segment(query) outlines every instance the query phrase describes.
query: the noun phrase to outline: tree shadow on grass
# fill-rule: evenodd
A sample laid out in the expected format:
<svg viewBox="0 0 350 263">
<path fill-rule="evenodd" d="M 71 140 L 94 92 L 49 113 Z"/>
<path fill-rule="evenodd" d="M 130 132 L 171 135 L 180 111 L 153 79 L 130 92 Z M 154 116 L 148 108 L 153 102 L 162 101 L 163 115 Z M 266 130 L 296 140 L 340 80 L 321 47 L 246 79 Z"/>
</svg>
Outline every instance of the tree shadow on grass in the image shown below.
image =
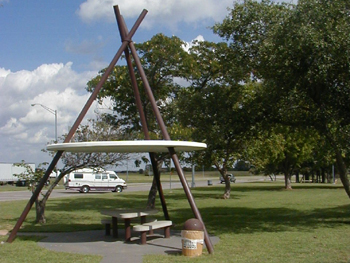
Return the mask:
<svg viewBox="0 0 350 263">
<path fill-rule="evenodd" d="M 322 228 L 327 228 L 331 229 L 343 225 L 350 225 L 350 205 L 321 209 L 317 209 L 305 212 L 294 209 L 282 208 L 250 208 L 246 207 L 230 208 L 224 206 L 208 207 L 199 209 L 209 234 L 219 236 L 222 234 L 247 234 L 267 232 L 281 232 L 288 231 L 309 232 L 315 229 Z M 103 234 L 102 226 L 98 223 L 88 222 L 83 223 L 64 223 L 65 220 L 60 221 L 52 224 L 58 224 L 62 232 L 85 231 L 100 229 Z M 186 220 L 194 217 L 190 208 L 183 208 L 169 211 L 171 219 L 174 224 L 173 229 L 181 230 Z M 52 225 L 42 226 L 29 225 L 21 230 L 23 231 L 40 232 L 51 232 Z M 161 211 L 157 216 L 161 221 L 162 217 Z M 123 229 L 122 224 L 118 228 Z M 67 222 L 72 221 L 67 219 Z"/>
<path fill-rule="evenodd" d="M 290 231 L 308 231 L 319 228 L 332 228 L 343 224 L 350 225 L 350 205 L 332 208 L 322 209 L 318 209 L 306 212 L 302 212 L 298 210 L 285 208 L 251 208 L 243 207 L 237 208 L 217 207 L 200 209 L 202 217 L 207 229 L 211 234 L 218 235 L 228 233 L 236 234 L 247 233 L 273 232 Z M 181 227 L 186 219 L 193 217 L 192 211 L 188 209 L 181 209 L 172 214 L 172 220 L 180 223 L 176 224 Z"/>
<path fill-rule="evenodd" d="M 223 193 L 223 187 L 213 187 L 197 188 L 192 191 L 195 199 L 200 201 L 199 209 L 203 219 L 209 232 L 216 235 L 227 233 L 242 233 L 292 231 L 307 231 L 322 227 L 332 228 L 341 224 L 350 224 L 350 205 L 340 206 L 329 208 L 304 210 L 292 209 L 287 207 L 237 207 L 235 200 L 243 198 L 246 192 L 255 191 L 282 191 L 280 185 L 252 185 L 234 188 L 232 194 L 233 198 L 232 202 L 220 200 Z M 55 231 L 91 230 L 102 229 L 100 222 L 101 216 L 100 211 L 105 209 L 126 208 L 145 208 L 147 200 L 147 193 L 136 193 L 131 192 L 121 195 L 117 195 L 85 196 L 80 198 L 58 199 L 51 199 L 48 203 L 46 216 L 47 215 L 48 223 L 44 225 L 39 225 L 32 223 L 27 223 L 23 226 L 22 231 Z M 169 212 L 171 219 L 175 225 L 176 229 L 181 230 L 184 223 L 187 219 L 194 217 L 183 190 L 175 190 L 170 194 L 165 194 Z M 160 211 L 155 217 L 158 219 L 164 219 L 158 197 L 155 205 Z"/>
<path fill-rule="evenodd" d="M 297 183 L 292 185 L 293 189 L 327 189 L 331 190 L 337 189 L 341 190 L 344 189 L 343 185 L 339 184 L 337 185 L 321 183 L 308 183 L 310 184 L 302 183 Z"/>
<path fill-rule="evenodd" d="M 241 192 L 262 191 L 281 191 L 285 190 L 284 183 L 277 182 L 256 182 L 252 183 L 236 184 L 231 184 L 231 192 Z M 312 183 L 308 184 L 300 183 L 292 183 L 292 190 L 305 189 L 326 189 L 330 190 L 339 189 L 343 189 L 343 186 L 339 184 L 338 185 L 318 183 Z M 209 193 L 220 189 L 223 194 L 225 187 L 225 185 L 217 185 L 219 186 L 203 187 L 196 188 L 194 189 Z"/>
<path fill-rule="evenodd" d="M 144 195 L 135 194 L 126 196 L 122 195 L 110 194 L 111 195 L 91 196 L 86 195 L 75 198 L 51 199 L 47 202 L 45 213 L 47 221 L 47 224 L 38 224 L 33 221 L 29 223 L 28 218 L 25 224 L 21 227 L 21 231 L 28 232 L 52 231 L 53 230 L 59 232 L 79 230 L 95 230 L 103 228 L 100 221 L 103 216 L 101 213 L 102 210 L 125 208 L 145 208 L 147 199 Z M 14 225 L 17 221 L 17 217 L 12 220 Z M 35 212 L 35 204 L 31 210 Z"/>
</svg>

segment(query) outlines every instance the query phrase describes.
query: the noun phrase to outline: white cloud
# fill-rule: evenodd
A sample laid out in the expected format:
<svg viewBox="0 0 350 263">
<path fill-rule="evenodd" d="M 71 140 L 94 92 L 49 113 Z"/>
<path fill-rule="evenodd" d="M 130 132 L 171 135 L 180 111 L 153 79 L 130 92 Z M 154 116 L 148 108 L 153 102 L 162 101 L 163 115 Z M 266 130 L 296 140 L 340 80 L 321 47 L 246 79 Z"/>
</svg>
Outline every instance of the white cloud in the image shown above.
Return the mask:
<svg viewBox="0 0 350 263">
<path fill-rule="evenodd" d="M 178 23 L 184 22 L 187 23 L 200 23 L 205 20 L 221 21 L 227 14 L 227 7 L 232 7 L 233 1 L 231 0 L 223 0 L 219 1 L 215 0 L 190 0 L 192 1 L 184 0 L 87 0 L 81 4 L 77 12 L 79 16 L 83 21 L 88 23 L 100 20 L 107 20 L 115 23 L 115 15 L 112 7 L 118 4 L 121 14 L 126 18 L 134 18 L 139 16 L 143 9 L 147 9 L 148 11 L 146 18 L 142 24 L 142 26 L 151 27 L 157 24 L 165 25 L 172 28 L 176 28 Z"/>
<path fill-rule="evenodd" d="M 185 42 L 185 44 L 181 47 L 187 52 L 189 52 L 189 49 L 195 45 L 196 45 L 197 40 L 198 42 L 202 42 L 204 41 L 204 37 L 202 35 L 198 35 L 197 37 L 190 42 Z"/>
<path fill-rule="evenodd" d="M 23 131 L 24 130 L 24 126 L 15 118 L 10 118 L 4 126 L 0 128 L 0 133 L 6 135 L 17 134 Z"/>
<path fill-rule="evenodd" d="M 0 116 L 0 145 L 2 145 L 2 151 L 0 151 L 0 160 L 3 162 L 17 162 L 23 159 L 30 162 L 43 162 L 42 158 L 46 158 L 51 159 L 45 154 L 41 153 L 41 149 L 45 147 L 46 143 L 54 139 L 55 129 L 55 116 L 51 113 L 39 105 L 32 107 L 31 104 L 37 103 L 58 111 L 58 136 L 67 132 L 74 122 L 90 95 L 85 89 L 87 82 L 98 73 L 89 71 L 78 73 L 71 69 L 72 63 L 70 62 L 66 64 L 44 64 L 32 71 L 24 70 L 12 72 L 3 68 L 0 68 L 0 103 L 1 107 Z M 94 112 L 96 105 L 93 105 L 89 111 L 85 119 L 94 117 Z"/>
</svg>

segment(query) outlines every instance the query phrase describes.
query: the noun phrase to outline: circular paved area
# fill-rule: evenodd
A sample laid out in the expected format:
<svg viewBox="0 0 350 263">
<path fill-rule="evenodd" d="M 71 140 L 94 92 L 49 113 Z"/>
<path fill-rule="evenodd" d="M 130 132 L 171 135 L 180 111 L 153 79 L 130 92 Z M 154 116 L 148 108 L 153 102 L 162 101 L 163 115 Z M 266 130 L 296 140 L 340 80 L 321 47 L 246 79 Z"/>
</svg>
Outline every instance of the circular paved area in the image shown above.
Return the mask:
<svg viewBox="0 0 350 263">
<path fill-rule="evenodd" d="M 161 235 L 155 235 L 147 238 L 147 245 L 140 245 L 137 237 L 132 238 L 131 242 L 126 243 L 120 239 L 113 238 L 113 237 L 104 235 L 104 230 L 95 230 L 93 231 L 88 231 L 57 233 L 20 233 L 17 235 L 33 235 L 46 236 L 45 238 L 38 242 L 38 245 L 44 248 L 60 252 L 66 252 L 82 254 L 92 254 L 104 256 L 101 263 L 117 262 L 125 262 L 142 263 L 143 256 L 149 254 L 181 254 L 182 250 L 181 235 L 180 231 L 171 231 L 171 236 L 168 240 Z M 215 237 L 211 237 L 211 240 L 214 245 L 219 242 L 219 238 Z M 123 236 L 123 230 L 120 230 L 119 235 Z"/>
</svg>

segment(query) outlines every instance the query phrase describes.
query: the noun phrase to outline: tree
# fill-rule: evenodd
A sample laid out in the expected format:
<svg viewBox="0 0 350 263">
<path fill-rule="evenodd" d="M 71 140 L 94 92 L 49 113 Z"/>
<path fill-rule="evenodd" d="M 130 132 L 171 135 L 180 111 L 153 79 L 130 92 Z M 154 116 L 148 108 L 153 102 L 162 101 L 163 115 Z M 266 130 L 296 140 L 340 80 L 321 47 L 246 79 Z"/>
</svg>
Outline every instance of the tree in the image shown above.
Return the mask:
<svg viewBox="0 0 350 263">
<path fill-rule="evenodd" d="M 207 150 L 203 152 L 199 152 L 195 154 L 198 163 L 210 166 L 214 165 L 225 180 L 225 184 L 224 199 L 230 198 L 231 187 L 227 170 L 233 167 L 236 160 L 241 158 L 244 147 L 244 140 L 250 133 L 246 126 L 251 114 L 251 108 L 246 107 L 254 96 L 251 85 L 242 83 L 242 81 L 247 79 L 245 71 L 230 54 L 228 47 L 225 43 L 213 43 L 204 41 L 196 44 L 190 51 L 192 58 L 191 68 L 188 69 L 190 86 L 181 90 L 177 106 L 182 124 L 192 130 L 192 138 L 197 141 L 203 141 L 207 143 Z"/>
<path fill-rule="evenodd" d="M 183 75 L 182 64 L 185 63 L 187 54 L 182 47 L 184 44 L 180 39 L 174 36 L 170 38 L 158 33 L 150 40 L 143 43 L 135 44 L 139 56 L 144 70 L 161 113 L 167 125 L 170 126 L 175 122 L 173 114 L 173 110 L 170 105 L 176 96 L 180 85 L 175 82 L 174 79 Z M 104 98 L 110 98 L 113 102 L 113 113 L 106 116 L 111 123 L 122 125 L 125 131 L 131 131 L 141 133 L 141 126 L 140 117 L 136 108 L 135 99 L 128 69 L 126 65 L 118 66 L 115 67 L 113 72 L 105 83 L 98 97 L 101 101 Z M 135 71 L 144 113 L 146 117 L 148 129 L 153 139 L 161 137 L 157 123 L 151 108 L 150 102 L 145 93 L 144 89 L 139 88 L 143 86 L 141 79 L 135 66 L 134 71 Z M 105 70 L 104 68 L 99 74 L 88 82 L 87 87 L 87 91 L 92 91 L 100 79 Z"/>
<path fill-rule="evenodd" d="M 22 162 L 14 165 L 16 166 L 25 168 L 25 171 L 19 174 L 15 174 L 20 180 L 24 180 L 25 181 L 27 185 L 29 190 L 33 193 L 35 190 L 37 184 L 41 179 L 44 175 L 45 171 L 44 167 L 48 164 L 47 163 L 43 163 L 39 164 L 37 168 L 34 171 L 31 166 L 27 164 L 23 159 Z M 46 221 L 45 217 L 43 215 L 44 211 L 42 211 L 42 200 L 37 199 L 36 201 L 35 199 L 36 217 L 36 222 L 39 223 L 45 223 Z M 42 193 L 41 194 L 42 196 L 46 196 Z"/>
<path fill-rule="evenodd" d="M 265 88 L 265 98 L 275 102 L 264 109 L 269 121 L 275 123 L 280 123 L 294 127 L 313 127 L 321 136 L 321 140 L 327 140 L 333 149 L 341 180 L 348 195 L 350 198 L 350 186 L 347 174 L 348 157 L 350 148 L 348 137 L 350 130 L 350 80 L 349 76 L 350 68 L 350 2 L 346 0 L 329 1 L 325 0 L 300 0 L 297 5 L 279 4 L 264 0 L 260 2 L 247 0 L 241 3 L 235 4 L 228 17 L 220 24 L 214 25 L 214 32 L 229 41 L 232 52 L 249 68 L 255 78 L 259 79 Z"/>
<path fill-rule="evenodd" d="M 285 189 L 292 189 L 291 182 L 291 177 L 301 166 L 305 162 L 313 159 L 312 155 L 317 143 L 317 138 L 314 131 L 299 129 L 292 129 L 287 126 L 283 126 L 279 125 L 266 132 L 262 133 L 256 138 L 252 139 L 248 149 L 250 161 L 254 163 L 255 169 L 262 171 L 267 175 L 274 174 L 283 173 L 285 181 Z"/>
<path fill-rule="evenodd" d="M 128 158 L 128 155 L 124 153 L 105 153 L 101 152 L 95 153 L 80 153 L 63 152 L 61 159 L 63 166 L 58 172 L 58 175 L 55 179 L 52 184 L 50 184 L 45 194 L 42 194 L 42 198 L 36 200 L 36 223 L 46 223 L 45 213 L 46 203 L 54 189 L 63 178 L 67 174 L 75 170 L 87 167 L 94 168 L 102 168 L 109 165 L 118 165 Z M 89 123 L 85 125 L 81 125 L 77 130 L 71 142 L 94 141 L 99 141 L 120 140 L 126 137 L 121 133 L 119 129 L 114 126 L 109 125 L 99 119 L 95 120 L 89 120 Z M 34 181 L 32 185 L 34 188 L 34 182 L 38 182 L 43 177 L 44 173 L 44 169 L 38 169 L 31 177 Z M 35 191 L 35 188 L 31 189 Z"/>
<path fill-rule="evenodd" d="M 172 127 L 168 131 L 172 139 L 177 139 L 182 134 L 176 134 L 177 119 L 174 115 L 176 111 L 172 105 L 177 96 L 180 86 L 175 80 L 181 78 L 187 74 L 184 70 L 184 64 L 186 64 L 188 55 L 183 48 L 184 43 L 177 37 L 167 37 L 162 34 L 157 34 L 148 41 L 141 43 L 135 45 L 143 67 L 164 122 L 168 127 Z M 134 94 L 127 66 L 121 66 L 117 65 L 112 73 L 109 77 L 99 95 L 99 100 L 108 97 L 113 101 L 113 113 L 106 116 L 106 120 L 110 123 L 116 125 L 122 125 L 125 133 L 134 132 L 138 138 L 143 138 L 146 136 L 142 133 L 140 118 L 136 107 Z M 151 107 L 150 102 L 145 93 L 144 89 L 139 88 L 143 111 L 145 115 L 150 138 L 153 139 L 163 139 Z M 157 189 L 155 179 L 153 181 L 148 200 L 147 207 L 154 207 Z M 154 156 L 158 167 L 162 167 L 164 160 L 169 159 L 169 154 L 158 154 Z M 105 70 L 101 70 L 100 74 L 88 82 L 87 90 L 91 92 Z M 137 80 L 138 87 L 142 87 L 142 83 L 138 71 L 135 66 L 135 73 Z"/>
</svg>

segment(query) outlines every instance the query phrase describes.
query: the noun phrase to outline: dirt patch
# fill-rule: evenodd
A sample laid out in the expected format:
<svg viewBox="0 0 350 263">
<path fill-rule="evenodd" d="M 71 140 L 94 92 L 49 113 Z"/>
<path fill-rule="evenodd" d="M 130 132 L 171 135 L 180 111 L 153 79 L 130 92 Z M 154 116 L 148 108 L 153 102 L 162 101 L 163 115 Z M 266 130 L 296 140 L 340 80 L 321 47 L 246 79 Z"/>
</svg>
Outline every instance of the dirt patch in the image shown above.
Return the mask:
<svg viewBox="0 0 350 263">
<path fill-rule="evenodd" d="M 9 232 L 6 230 L 0 230 L 0 236 L 3 236 L 8 235 Z"/>
</svg>

